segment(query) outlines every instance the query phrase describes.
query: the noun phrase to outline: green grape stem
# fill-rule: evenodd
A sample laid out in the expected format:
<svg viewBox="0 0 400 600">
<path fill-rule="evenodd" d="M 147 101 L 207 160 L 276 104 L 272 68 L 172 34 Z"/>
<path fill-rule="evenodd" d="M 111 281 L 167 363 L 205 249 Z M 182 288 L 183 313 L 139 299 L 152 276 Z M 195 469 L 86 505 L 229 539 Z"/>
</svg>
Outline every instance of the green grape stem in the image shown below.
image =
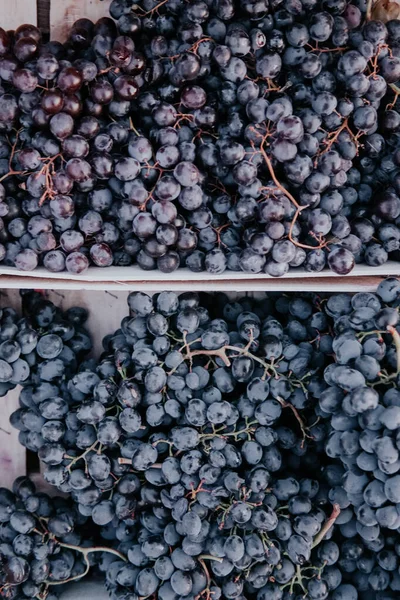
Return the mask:
<svg viewBox="0 0 400 600">
<path fill-rule="evenodd" d="M 75 457 L 68 455 L 63 456 L 68 459 L 71 459 L 71 462 L 66 466 L 66 470 L 69 471 L 72 467 L 76 463 L 81 460 L 86 460 L 85 458 L 88 453 L 95 450 L 99 443 L 97 440 L 94 444 L 89 447 L 81 454 Z"/>
<path fill-rule="evenodd" d="M 200 555 L 198 558 L 198 562 L 199 562 L 205 574 L 206 578 L 206 586 L 202 592 L 195 598 L 200 598 L 205 595 L 206 600 L 211 600 L 212 594 L 210 590 L 211 582 L 211 576 L 209 571 L 205 563 L 205 560 L 212 560 L 217 562 L 221 562 L 224 560 L 221 558 L 215 557 L 211 555 Z"/>
</svg>

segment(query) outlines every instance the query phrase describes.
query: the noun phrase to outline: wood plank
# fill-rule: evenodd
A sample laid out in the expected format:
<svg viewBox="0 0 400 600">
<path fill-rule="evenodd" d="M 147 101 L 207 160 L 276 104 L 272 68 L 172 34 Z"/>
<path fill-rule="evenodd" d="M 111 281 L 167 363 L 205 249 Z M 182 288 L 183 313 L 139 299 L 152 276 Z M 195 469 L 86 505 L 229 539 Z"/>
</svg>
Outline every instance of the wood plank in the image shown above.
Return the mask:
<svg viewBox="0 0 400 600">
<path fill-rule="evenodd" d="M 10 415 L 19 407 L 18 399 L 21 387 L 19 386 L 0 399 L 0 487 L 10 487 L 16 477 L 26 474 L 26 449 L 19 442 L 18 438 L 19 432 L 12 427 L 9 422 Z M 21 300 L 18 290 L 7 290 L 1 289 L 0 306 L 3 307 L 9 306 L 15 308 L 20 314 L 21 308 Z"/>
<path fill-rule="evenodd" d="M 0 398 L 0 474 L 0 487 L 11 487 L 14 480 L 18 476 L 26 474 L 26 450 L 18 441 L 19 432 L 12 427 L 9 422 L 10 415 L 19 407 L 18 400 L 20 388 L 18 387 L 7 394 L 4 398 Z"/>
<path fill-rule="evenodd" d="M 67 39 L 69 30 L 75 21 L 80 18 L 88 18 L 94 22 L 102 17 L 109 16 L 109 6 L 112 0 L 51 0 L 50 9 L 50 35 L 51 39 L 63 42 Z"/>
<path fill-rule="evenodd" d="M 15 29 L 22 24 L 37 24 L 37 4 L 36 0 L 0 0 L 0 27 L 6 30 Z"/>
<path fill-rule="evenodd" d="M 185 279 L 171 279 L 167 281 L 158 281 L 149 279 L 125 281 L 117 280 L 87 280 L 69 279 L 65 274 L 63 279 L 55 279 L 43 276 L 33 278 L 19 275 L 0 275 L 0 289 L 25 289 L 60 290 L 64 293 L 69 293 L 73 290 L 78 291 L 99 291 L 107 288 L 108 292 L 132 291 L 139 290 L 147 292 L 161 291 L 166 289 L 177 292 L 192 291 L 205 291 L 209 292 L 222 291 L 236 291 L 240 292 L 257 291 L 278 291 L 287 292 L 300 290 L 304 291 L 328 292 L 332 291 L 341 292 L 374 291 L 386 275 L 354 276 L 348 275 L 343 277 L 331 276 L 327 273 L 328 277 L 312 277 L 290 278 L 286 277 L 263 279 L 230 279 L 221 280 L 210 278 L 204 273 L 202 279 L 193 279 L 189 276 Z M 390 277 L 399 277 L 400 274 L 389 274 Z"/>
</svg>

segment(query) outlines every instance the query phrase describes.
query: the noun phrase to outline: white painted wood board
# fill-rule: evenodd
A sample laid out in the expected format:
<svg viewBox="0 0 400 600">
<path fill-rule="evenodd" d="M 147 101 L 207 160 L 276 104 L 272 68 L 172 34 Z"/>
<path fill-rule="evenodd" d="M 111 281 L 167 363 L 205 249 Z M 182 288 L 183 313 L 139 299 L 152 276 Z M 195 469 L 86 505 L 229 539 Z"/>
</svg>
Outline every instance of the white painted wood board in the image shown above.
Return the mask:
<svg viewBox="0 0 400 600">
<path fill-rule="evenodd" d="M 385 276 L 368 276 L 333 278 L 332 277 L 291 279 L 282 278 L 265 280 L 234 280 L 216 281 L 207 279 L 195 281 L 186 280 L 162 282 L 141 280 L 127 282 L 115 281 L 100 281 L 58 280 L 42 278 L 34 279 L 18 276 L 0 276 L 0 289 L 47 289 L 67 291 L 103 291 L 114 292 L 138 290 L 149 292 L 168 290 L 179 292 L 190 291 L 199 291 L 214 292 L 218 291 L 235 292 L 254 292 L 277 291 L 288 292 L 301 290 L 302 291 L 324 292 L 335 291 L 349 292 L 356 291 L 374 291 Z"/>
<path fill-rule="evenodd" d="M 19 444 L 18 436 L 19 432 L 12 427 L 9 422 L 9 417 L 18 407 L 19 388 L 15 388 L 4 397 L 0 399 L 0 487 L 11 487 L 15 478 L 26 473 L 26 451 L 24 447 Z"/>
<path fill-rule="evenodd" d="M 15 29 L 22 24 L 37 24 L 37 0 L 0 0 L 0 27 L 6 30 Z"/>
<path fill-rule="evenodd" d="M 125 267 L 90 268 L 82 275 L 73 275 L 67 272 L 57 273 L 50 273 L 42 267 L 30 272 L 21 272 L 12 267 L 0 266 L 0 288 L 25 288 L 33 287 L 43 289 L 88 289 L 107 290 L 140 289 L 153 291 L 165 289 L 184 291 L 189 289 L 209 291 L 232 290 L 236 291 L 275 290 L 295 291 L 299 289 L 313 291 L 328 291 L 334 289 L 345 291 L 356 290 L 358 285 L 361 289 L 376 287 L 381 279 L 387 276 L 400 276 L 400 263 L 392 261 L 380 267 L 370 267 L 366 265 L 357 265 L 349 276 L 339 276 L 328 270 L 312 274 L 302 269 L 291 270 L 284 277 L 274 278 L 265 274 L 253 274 L 229 271 L 216 275 L 211 275 L 205 272 L 194 273 L 187 269 L 180 269 L 167 275 L 158 271 L 144 271 L 137 266 Z"/>
</svg>

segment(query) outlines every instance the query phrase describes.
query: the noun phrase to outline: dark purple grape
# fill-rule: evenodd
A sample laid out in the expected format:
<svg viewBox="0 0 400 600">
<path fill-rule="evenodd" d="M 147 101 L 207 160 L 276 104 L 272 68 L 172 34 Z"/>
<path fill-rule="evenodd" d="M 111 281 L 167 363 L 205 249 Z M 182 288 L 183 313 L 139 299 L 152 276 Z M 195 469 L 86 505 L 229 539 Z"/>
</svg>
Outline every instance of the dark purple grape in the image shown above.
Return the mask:
<svg viewBox="0 0 400 600">
<path fill-rule="evenodd" d="M 65 261 L 65 266 L 68 272 L 75 274 L 79 274 L 85 272 L 89 266 L 89 262 L 86 256 L 80 252 L 75 251 L 68 255 Z"/>
</svg>

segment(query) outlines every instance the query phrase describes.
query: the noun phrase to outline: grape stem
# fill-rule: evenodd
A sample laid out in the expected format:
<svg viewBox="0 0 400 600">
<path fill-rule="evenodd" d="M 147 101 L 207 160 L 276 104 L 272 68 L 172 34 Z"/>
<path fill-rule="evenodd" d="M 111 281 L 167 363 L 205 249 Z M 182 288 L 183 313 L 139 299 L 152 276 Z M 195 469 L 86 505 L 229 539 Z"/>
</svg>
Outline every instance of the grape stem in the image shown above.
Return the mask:
<svg viewBox="0 0 400 600">
<path fill-rule="evenodd" d="M 335 131 L 328 133 L 327 139 L 325 143 L 327 147 L 322 151 L 320 155 L 321 155 L 329 151 L 334 143 L 338 140 L 338 138 L 343 131 L 347 131 L 353 139 L 356 139 L 348 124 L 348 118 L 345 118 L 341 126 Z"/>
<path fill-rule="evenodd" d="M 1 182 L 11 175 L 21 175 L 26 174 L 26 171 L 15 171 L 12 167 L 12 163 L 16 150 L 16 149 L 18 142 L 19 135 L 22 130 L 22 128 L 16 131 L 16 133 L 15 140 L 11 147 L 11 151 L 9 161 L 9 170 L 7 173 L 0 177 L 0 182 Z"/>
<path fill-rule="evenodd" d="M 234 437 L 236 441 L 238 435 L 245 434 L 249 435 L 255 430 L 251 427 L 259 422 L 255 421 L 250 421 L 252 422 L 246 423 L 246 427 L 238 431 L 235 431 L 224 433 L 222 428 L 219 430 L 212 433 L 205 433 L 200 435 L 200 437 L 203 441 L 208 439 L 212 439 L 216 437 L 226 438 L 229 437 Z"/>
<path fill-rule="evenodd" d="M 283 408 L 290 408 L 292 411 L 294 415 L 300 426 L 303 438 L 301 446 L 303 449 L 306 438 L 313 439 L 313 437 L 306 432 L 306 428 L 304 423 L 299 413 L 295 407 L 289 402 L 287 402 L 282 398 L 278 396 L 276 399 L 280 404 Z"/>
<path fill-rule="evenodd" d="M 389 325 L 388 327 L 387 325 L 387 331 L 392 335 L 396 350 L 396 374 L 397 376 L 400 372 L 400 335 L 398 331 L 397 331 L 395 327 Z"/>
<path fill-rule="evenodd" d="M 68 456 L 70 455 L 65 455 L 64 458 L 71 459 L 72 459 L 70 463 L 66 466 L 66 470 L 69 471 L 72 467 L 75 464 L 80 460 L 85 460 L 85 456 L 92 451 L 94 451 L 97 446 L 99 443 L 97 440 L 93 445 L 86 449 L 83 453 L 78 456 L 74 457 Z"/>
<path fill-rule="evenodd" d="M 400 89 L 396 84 L 392 83 L 389 84 L 389 86 L 393 91 L 395 95 L 393 101 L 386 106 L 386 110 L 390 110 L 393 109 L 396 104 L 397 100 L 400 95 Z"/>
<path fill-rule="evenodd" d="M 196 600 L 200 598 L 205 594 L 206 600 L 211 600 L 212 594 L 210 590 L 211 580 L 210 573 L 204 561 L 207 560 L 213 560 L 218 562 L 222 562 L 224 560 L 221 558 L 215 557 L 211 555 L 200 555 L 198 558 L 198 562 L 199 562 L 205 574 L 206 578 L 206 586 L 202 592 L 200 592 L 196 598 Z"/>
<path fill-rule="evenodd" d="M 361 342 L 367 337 L 371 335 L 378 335 L 378 337 L 381 337 L 381 334 L 387 333 L 385 331 L 381 330 L 370 330 L 372 331 L 362 332 L 358 333 L 360 334 L 356 334 L 356 336 L 359 342 Z"/>
<path fill-rule="evenodd" d="M 127 563 L 127 558 L 123 554 L 118 551 L 111 548 L 99 546 L 97 547 L 90 547 L 86 548 L 74 545 L 64 543 L 57 541 L 58 545 L 64 548 L 69 549 L 82 554 L 85 564 L 85 568 L 84 572 L 78 575 L 69 578 L 65 580 L 53 582 L 51 581 L 47 581 L 44 583 L 48 586 L 63 585 L 70 582 L 78 580 L 87 575 L 90 569 L 90 564 L 88 559 L 88 555 L 92 553 L 99 552 L 106 552 L 114 555 Z"/>
<path fill-rule="evenodd" d="M 301 206 L 290 192 L 281 184 L 276 176 L 272 163 L 265 149 L 265 145 L 267 140 L 267 135 L 262 140 L 260 148 L 260 151 L 268 168 L 270 175 L 276 186 L 290 201 L 295 206 L 296 210 L 289 229 L 288 237 L 291 242 L 298 247 L 314 250 L 320 248 L 326 247 L 326 242 L 321 242 L 319 246 L 312 246 L 300 243 L 300 242 L 293 238 L 293 233 L 294 227 L 301 212 L 306 209 L 308 205 Z"/>
<path fill-rule="evenodd" d="M 220 563 L 223 562 L 223 558 L 216 557 L 212 555 L 200 555 L 198 558 L 198 560 L 212 560 Z"/>
<path fill-rule="evenodd" d="M 62 154 L 58 154 L 45 160 L 43 167 L 37 172 L 38 176 L 44 175 L 45 179 L 45 190 L 39 200 L 39 206 L 42 206 L 46 199 L 52 199 L 56 195 L 56 191 L 54 187 L 52 176 L 55 174 L 55 170 L 54 163 L 58 157 L 59 158 L 63 159 Z"/>
<path fill-rule="evenodd" d="M 265 368 L 266 372 L 271 371 L 275 377 L 279 378 L 278 372 L 272 364 L 266 362 L 261 358 L 248 351 L 249 343 L 245 347 L 241 347 L 229 345 L 222 346 L 221 348 L 214 350 L 203 350 L 203 349 L 191 351 L 187 344 L 186 346 L 187 352 L 183 356 L 183 360 L 189 360 L 191 364 L 194 356 L 215 356 L 220 358 L 224 362 L 225 366 L 230 367 L 231 365 L 231 358 L 236 358 L 240 356 L 247 356 L 260 364 Z M 227 352 L 229 350 L 237 352 L 237 355 L 232 357 L 228 357 Z M 168 375 L 172 375 L 177 369 L 179 365 L 168 372 Z"/>
<path fill-rule="evenodd" d="M 323 240 L 320 241 L 319 245 L 315 246 L 300 243 L 293 236 L 294 227 L 302 211 L 308 208 L 309 205 L 300 205 L 291 193 L 281 184 L 276 176 L 272 163 L 272 162 L 265 149 L 265 145 L 267 141 L 268 134 L 261 139 L 260 152 L 267 166 L 271 177 L 276 186 L 290 201 L 295 206 L 296 210 L 290 225 L 288 236 L 289 240 L 296 246 L 301 248 L 314 250 L 323 248 L 327 246 L 327 241 Z M 253 149 L 255 150 L 254 144 L 252 144 Z"/>
<path fill-rule="evenodd" d="M 163 0 L 160 2 L 154 7 L 150 10 L 141 13 L 139 17 L 145 17 L 153 14 L 153 13 L 158 11 L 168 0 Z M 139 9 L 144 10 L 139 5 L 135 4 L 132 8 L 132 11 Z"/>
<path fill-rule="evenodd" d="M 313 541 L 312 548 L 314 548 L 319 545 L 329 531 L 333 526 L 335 522 L 340 514 L 341 510 L 339 504 L 334 503 L 333 506 L 333 510 L 329 518 L 325 522 L 319 533 L 315 537 Z"/>
</svg>

